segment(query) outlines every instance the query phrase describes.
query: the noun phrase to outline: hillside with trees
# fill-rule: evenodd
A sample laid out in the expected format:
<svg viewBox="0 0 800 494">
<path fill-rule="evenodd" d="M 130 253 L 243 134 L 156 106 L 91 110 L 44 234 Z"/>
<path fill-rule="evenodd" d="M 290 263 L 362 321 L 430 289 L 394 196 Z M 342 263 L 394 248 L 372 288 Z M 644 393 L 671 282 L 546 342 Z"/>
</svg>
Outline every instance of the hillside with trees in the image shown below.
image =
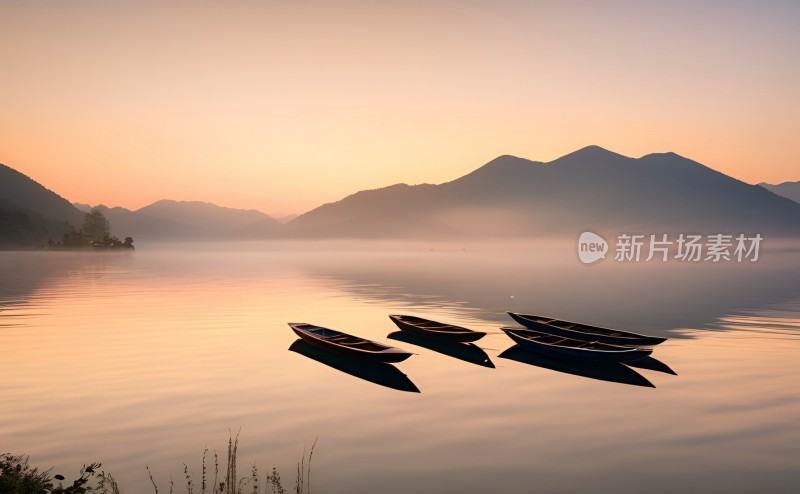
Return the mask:
<svg viewBox="0 0 800 494">
<path fill-rule="evenodd" d="M 111 234 L 111 225 L 100 210 L 81 211 L 64 198 L 25 175 L 7 166 L 0 164 L 0 249 L 13 250 L 23 250 L 53 248 L 133 248 L 133 239 L 128 237 L 123 241 Z"/>
</svg>

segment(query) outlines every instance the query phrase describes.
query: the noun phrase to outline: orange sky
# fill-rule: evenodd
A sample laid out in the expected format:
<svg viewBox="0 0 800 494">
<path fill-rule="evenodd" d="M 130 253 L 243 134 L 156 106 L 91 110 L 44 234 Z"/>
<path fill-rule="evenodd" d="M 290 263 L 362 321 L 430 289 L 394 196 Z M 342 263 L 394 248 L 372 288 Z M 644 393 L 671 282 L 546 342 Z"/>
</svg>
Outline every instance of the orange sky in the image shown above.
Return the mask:
<svg viewBox="0 0 800 494">
<path fill-rule="evenodd" d="M 69 1 L 0 1 L 0 160 L 74 201 L 138 208 L 159 199 L 200 200 L 276 214 L 301 212 L 356 191 L 398 183 L 437 183 L 457 178 L 502 153 L 546 161 L 593 143 L 630 156 L 671 150 L 747 182 L 800 180 L 800 123 L 800 63 L 800 6 L 795 2 L 580 2 L 490 1 L 320 2 L 290 1 L 169 2 L 78 0 Z"/>
</svg>

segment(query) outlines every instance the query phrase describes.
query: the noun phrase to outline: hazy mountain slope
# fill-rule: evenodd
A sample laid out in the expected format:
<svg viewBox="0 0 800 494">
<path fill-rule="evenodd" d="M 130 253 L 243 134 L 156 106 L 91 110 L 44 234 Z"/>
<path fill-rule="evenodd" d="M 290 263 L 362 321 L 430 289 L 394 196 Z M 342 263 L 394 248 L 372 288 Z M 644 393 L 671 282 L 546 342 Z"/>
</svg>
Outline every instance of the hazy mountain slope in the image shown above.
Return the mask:
<svg viewBox="0 0 800 494">
<path fill-rule="evenodd" d="M 67 200 L 25 175 L 5 165 L 0 164 L 0 197 L 24 209 L 38 214 L 45 218 L 60 221 L 68 221 L 77 228 L 82 225 L 84 214 L 76 208 Z"/>
<path fill-rule="evenodd" d="M 400 238 L 413 237 L 419 234 L 431 235 L 439 234 L 447 236 L 455 233 L 447 224 L 435 217 L 426 214 L 420 209 L 441 207 L 447 204 L 449 199 L 438 193 L 437 186 L 427 184 L 412 186 L 404 184 L 397 184 L 388 187 L 358 192 L 338 202 L 326 204 L 298 217 L 286 224 L 288 235 L 298 237 L 383 237 Z"/>
<path fill-rule="evenodd" d="M 170 221 L 179 225 L 190 226 L 198 236 L 213 239 L 240 238 L 247 235 L 241 232 L 256 231 L 262 236 L 282 230 L 284 226 L 272 217 L 261 212 L 253 210 L 244 210 L 217 206 L 209 203 L 196 201 L 187 202 L 183 201 L 162 200 L 135 211 L 138 214 Z"/>
<path fill-rule="evenodd" d="M 84 214 L 74 207 L 65 199 L 21 173 L 7 166 L 0 164 L 0 248 L 9 249 L 26 249 L 43 247 L 51 239 L 55 241 L 61 240 L 63 234 L 71 230 L 71 224 L 78 228 L 82 225 Z"/>
<path fill-rule="evenodd" d="M 674 153 L 651 154 L 635 160 L 595 146 L 590 146 L 548 163 L 536 162 L 510 156 L 501 156 L 462 178 L 440 185 L 398 185 L 354 194 L 338 202 L 324 205 L 299 217 L 288 224 L 290 234 L 298 236 L 320 236 L 383 237 L 430 236 L 440 227 L 444 236 L 460 235 L 481 236 L 572 234 L 585 229 L 663 233 L 685 231 L 746 233 L 767 232 L 791 235 L 800 234 L 800 206 L 758 187 L 746 184 Z"/>
<path fill-rule="evenodd" d="M 285 225 L 279 221 L 271 217 L 267 216 L 266 218 L 262 218 L 251 224 L 227 234 L 228 237 L 234 239 L 264 239 L 275 238 L 281 236 L 285 229 Z"/>
<path fill-rule="evenodd" d="M 183 202 L 168 200 L 162 200 L 134 211 L 120 207 L 97 206 L 111 223 L 112 233 L 119 236 L 132 236 L 135 241 L 165 242 L 184 241 L 208 241 L 271 238 L 279 234 L 285 226 L 266 214 L 257 211 L 226 208 L 203 202 Z M 83 209 L 91 206 L 80 204 Z"/>
<path fill-rule="evenodd" d="M 795 182 L 786 182 L 779 184 L 774 184 L 761 183 L 757 184 L 773 193 L 789 199 L 800 204 L 800 181 Z"/>
<path fill-rule="evenodd" d="M 43 247 L 49 239 L 59 240 L 67 228 L 65 224 L 55 224 L 54 220 L 46 220 L 42 216 L 8 200 L 0 198 L 0 249 L 27 249 Z"/>
<path fill-rule="evenodd" d="M 96 206 L 106 217 L 110 221 L 112 234 L 121 237 L 131 236 L 136 241 L 166 241 L 189 240 L 199 240 L 204 238 L 206 234 L 197 232 L 197 229 L 191 226 L 133 211 L 120 207 L 110 208 L 104 205 Z"/>
<path fill-rule="evenodd" d="M 292 213 L 290 214 L 279 216 L 275 216 L 274 218 L 278 221 L 283 224 L 285 224 L 299 216 L 300 215 L 296 213 Z"/>
</svg>

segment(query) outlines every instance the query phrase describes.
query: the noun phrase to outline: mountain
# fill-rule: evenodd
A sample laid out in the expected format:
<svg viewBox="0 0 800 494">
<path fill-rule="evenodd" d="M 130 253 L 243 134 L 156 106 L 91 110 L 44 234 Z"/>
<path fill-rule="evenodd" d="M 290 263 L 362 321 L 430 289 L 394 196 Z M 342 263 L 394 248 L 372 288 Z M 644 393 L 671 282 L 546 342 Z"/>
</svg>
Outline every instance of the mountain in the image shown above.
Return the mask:
<svg viewBox="0 0 800 494">
<path fill-rule="evenodd" d="M 198 231 L 206 232 L 209 237 L 222 238 L 229 236 L 237 236 L 241 231 L 249 228 L 258 223 L 262 223 L 262 229 L 270 226 L 276 230 L 282 228 L 280 222 L 261 212 L 254 210 L 244 210 L 217 206 L 210 203 L 195 201 L 182 201 L 162 200 L 138 210 L 137 212 L 153 217 L 158 217 L 193 227 Z"/>
<path fill-rule="evenodd" d="M 84 214 L 72 205 L 69 201 L 25 175 L 5 165 L 0 164 L 0 197 L 17 205 L 17 206 L 36 213 L 46 218 L 62 222 L 67 221 L 76 226 L 80 226 L 84 219 Z"/>
<path fill-rule="evenodd" d="M 427 184 L 412 186 L 402 184 L 356 193 L 337 202 L 321 206 L 287 223 L 288 234 L 297 237 L 320 236 L 414 238 L 481 236 L 536 236 L 577 233 L 586 229 L 617 233 L 622 232 L 659 233 L 698 232 L 763 233 L 800 235 L 800 205 L 758 187 L 740 181 L 673 153 L 650 154 L 637 159 L 626 157 L 596 146 L 590 146 L 547 163 L 538 162 L 507 155 L 498 157 L 469 174 L 450 182 L 438 185 Z"/>
<path fill-rule="evenodd" d="M 258 238 L 268 238 L 276 235 L 283 230 L 284 225 L 266 214 L 253 210 L 244 210 L 222 207 L 209 203 L 194 201 L 162 200 L 134 211 L 119 207 L 98 206 L 110 222 L 114 233 L 123 232 L 138 241 L 177 241 L 232 240 Z"/>
<path fill-rule="evenodd" d="M 78 227 L 82 226 L 84 214 L 62 197 L 23 174 L 5 165 L 0 164 L 0 248 L 35 248 L 45 245 L 49 239 L 60 240 L 65 233 L 71 230 L 71 225 Z"/>
<path fill-rule="evenodd" d="M 229 236 L 235 239 L 262 239 L 273 238 L 281 236 L 286 226 L 281 222 L 268 216 L 233 232 Z"/>
<path fill-rule="evenodd" d="M 0 249 L 27 249 L 41 247 L 51 238 L 59 239 L 66 230 L 65 225 L 52 223 L 38 214 L 0 197 Z M 60 231 L 60 226 L 64 231 Z"/>
<path fill-rule="evenodd" d="M 338 202 L 324 205 L 297 217 L 286 225 L 288 235 L 298 237 L 378 237 L 401 238 L 407 236 L 413 238 L 420 235 L 429 236 L 442 236 L 457 235 L 457 232 L 429 212 L 439 213 L 452 198 L 446 197 L 446 190 L 439 194 L 438 186 L 427 184 L 412 186 L 403 183 L 383 188 L 358 192 Z"/>
<path fill-rule="evenodd" d="M 290 213 L 292 214 L 288 214 L 274 217 L 276 220 L 283 224 L 285 224 L 299 216 L 299 214 L 294 213 Z"/>
<path fill-rule="evenodd" d="M 800 203 L 800 181 L 795 182 L 786 182 L 774 185 L 773 184 L 761 183 L 758 185 L 780 196 L 785 197 L 795 202 Z"/>
<path fill-rule="evenodd" d="M 503 155 L 464 176 L 447 183 L 414 185 L 398 184 L 374 190 L 361 191 L 298 216 L 285 225 L 264 213 L 216 206 L 209 203 L 162 200 L 135 211 L 123 208 L 99 206 L 111 223 L 113 234 L 146 241 L 225 240 L 276 238 L 368 238 L 419 239 L 564 235 L 574 235 L 584 230 L 612 233 L 765 233 L 784 236 L 800 235 L 800 204 L 767 190 L 773 188 L 782 195 L 789 195 L 800 183 L 749 185 L 675 153 L 656 153 L 633 159 L 592 145 L 547 163 Z M 0 248 L 29 248 L 43 245 L 50 237 L 57 241 L 72 225 L 81 226 L 86 204 L 75 205 L 26 176 L 0 164 Z"/>
<path fill-rule="evenodd" d="M 113 235 L 131 236 L 136 241 L 163 241 L 196 240 L 200 237 L 192 227 L 161 218 L 151 216 L 120 207 L 108 207 L 104 205 L 99 205 L 95 208 L 100 210 L 110 222 Z"/>
</svg>

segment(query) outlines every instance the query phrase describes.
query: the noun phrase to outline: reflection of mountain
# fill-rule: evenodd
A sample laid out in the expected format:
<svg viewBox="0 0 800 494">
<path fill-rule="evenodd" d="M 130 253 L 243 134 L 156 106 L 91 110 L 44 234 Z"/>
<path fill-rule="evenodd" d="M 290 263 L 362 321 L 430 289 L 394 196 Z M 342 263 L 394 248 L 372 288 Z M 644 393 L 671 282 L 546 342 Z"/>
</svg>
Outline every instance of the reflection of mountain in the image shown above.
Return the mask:
<svg viewBox="0 0 800 494">
<path fill-rule="evenodd" d="M 484 350 L 472 343 L 458 343 L 434 340 L 417 335 L 401 331 L 398 331 L 388 334 L 388 338 L 426 348 L 435 352 L 484 367 L 495 368 L 495 366 L 490 359 Z"/>
<path fill-rule="evenodd" d="M 504 251 L 440 251 L 356 256 L 331 254 L 303 260 L 299 267 L 310 274 L 341 280 L 343 288 L 362 298 L 391 304 L 392 310 L 401 313 L 411 307 L 429 314 L 431 318 L 447 319 L 472 329 L 491 330 L 491 326 L 471 327 L 478 322 L 490 322 L 498 326 L 514 324 L 504 311 L 536 312 L 557 317 L 659 336 L 680 337 L 670 329 L 689 328 L 718 328 L 717 319 L 740 309 L 756 310 L 800 293 L 800 268 L 796 254 L 767 252 L 758 263 L 717 265 L 709 263 L 687 265 L 672 261 L 659 265 L 617 265 L 611 260 L 589 267 L 580 264 L 574 256 L 574 239 L 544 252 L 536 251 L 533 242 L 528 250 L 518 248 Z"/>
<path fill-rule="evenodd" d="M 640 374 L 632 369 L 620 363 L 610 363 L 582 362 L 563 359 L 553 359 L 523 350 L 517 344 L 499 354 L 499 357 L 559 372 L 610 382 L 656 388 L 653 384 Z"/>
<path fill-rule="evenodd" d="M 796 182 L 786 182 L 779 184 L 774 184 L 760 183 L 758 185 L 778 195 L 789 199 L 800 204 L 800 181 Z"/>
<path fill-rule="evenodd" d="M 49 238 L 60 240 L 63 234 L 70 230 L 69 224 L 79 227 L 83 222 L 83 213 L 73 206 L 65 199 L 28 177 L 7 166 L 0 164 L 0 248 L 28 248 L 44 245 Z"/>
<path fill-rule="evenodd" d="M 288 349 L 340 371 L 370 382 L 401 391 L 414 392 L 421 392 L 411 380 L 396 367 L 390 364 L 381 363 L 358 359 L 329 352 L 315 347 L 298 338 Z"/>
<path fill-rule="evenodd" d="M 96 273 L 100 276 L 109 271 L 116 273 L 124 273 L 130 271 L 133 261 L 131 251 L 117 252 L 108 255 L 95 253 L 84 255 L 80 252 L 60 251 L 51 251 L 45 255 L 35 252 L 10 252 L 0 253 L 0 281 L 0 321 L 6 319 L 18 307 L 41 302 L 42 298 L 41 291 L 47 292 L 59 286 L 55 293 L 72 290 L 79 293 L 87 293 L 83 284 L 72 281 L 84 273 Z"/>
<path fill-rule="evenodd" d="M 421 238 L 477 236 L 509 236 L 575 234 L 586 228 L 600 231 L 691 232 L 754 232 L 791 235 L 800 234 L 800 205 L 755 186 L 747 184 L 673 153 L 651 154 L 635 160 L 593 145 L 547 163 L 535 162 L 511 156 L 501 156 L 464 177 L 439 185 L 398 185 L 356 193 L 338 202 L 324 205 L 298 217 L 287 225 L 290 234 L 301 237 L 348 237 Z"/>
</svg>

